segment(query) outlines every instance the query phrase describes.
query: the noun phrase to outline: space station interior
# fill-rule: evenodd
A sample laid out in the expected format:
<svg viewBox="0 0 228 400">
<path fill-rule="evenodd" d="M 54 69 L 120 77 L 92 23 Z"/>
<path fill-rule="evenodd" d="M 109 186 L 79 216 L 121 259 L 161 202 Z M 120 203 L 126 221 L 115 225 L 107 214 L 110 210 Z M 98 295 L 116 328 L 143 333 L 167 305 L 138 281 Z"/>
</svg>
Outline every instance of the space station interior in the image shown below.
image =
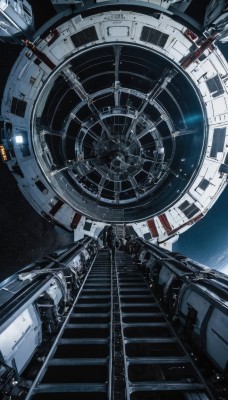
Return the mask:
<svg viewBox="0 0 228 400">
<path fill-rule="evenodd" d="M 21 192 L 34 209 L 49 222 L 74 234 L 74 243 L 37 260 L 0 283 L 0 385 L 1 399 L 67 400 L 224 400 L 228 397 L 228 276 L 171 250 L 179 236 L 206 215 L 227 185 L 228 169 L 228 65 L 220 45 L 228 42 L 228 5 L 226 0 L 206 0 L 204 6 L 204 22 L 199 22 L 190 12 L 196 0 L 126 0 L 110 1 L 50 0 L 54 14 L 35 30 L 33 8 L 36 2 L 24 0 L 0 0 L 0 40 L 12 46 L 21 45 L 21 51 L 8 77 L 1 104 L 1 123 L 0 152 L 2 159 L 14 176 Z"/>
</svg>

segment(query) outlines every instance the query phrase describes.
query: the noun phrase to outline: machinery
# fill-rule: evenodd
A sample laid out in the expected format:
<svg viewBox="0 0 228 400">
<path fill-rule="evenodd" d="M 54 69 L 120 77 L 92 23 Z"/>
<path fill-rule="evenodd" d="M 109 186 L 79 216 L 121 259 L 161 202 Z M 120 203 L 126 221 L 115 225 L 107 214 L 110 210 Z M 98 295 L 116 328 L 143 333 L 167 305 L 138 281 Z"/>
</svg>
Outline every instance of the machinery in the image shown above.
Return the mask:
<svg viewBox="0 0 228 400">
<path fill-rule="evenodd" d="M 20 273 L 13 276 L 2 283 L 0 288 L 1 306 L 0 348 L 1 368 L 1 395 L 3 399 L 23 398 L 30 384 L 30 380 L 24 381 L 21 377 L 29 364 L 36 371 L 48 352 L 66 316 L 71 308 L 83 280 L 88 270 L 88 262 L 92 260 L 97 250 L 97 244 L 94 239 L 88 238 L 66 249 L 61 250 L 23 269 Z M 29 368 L 29 373 L 34 372 Z"/>
<path fill-rule="evenodd" d="M 0 5 L 0 36 L 1 40 L 10 42 L 15 43 L 20 39 L 21 35 L 27 35 L 31 34 L 34 30 L 34 25 L 32 9 L 30 5 L 27 0 L 1 0 Z"/>
<path fill-rule="evenodd" d="M 207 213 L 227 184 L 228 165 L 227 148 L 228 69 L 226 60 L 219 48 L 219 42 L 227 42 L 227 4 L 224 0 L 208 1 L 203 25 L 188 16 L 192 1 L 159 0 L 143 1 L 98 1 L 53 0 L 53 17 L 33 34 L 33 19 L 30 5 L 25 1 L 0 0 L 0 36 L 2 40 L 22 44 L 21 52 L 9 76 L 2 101 L 1 114 L 2 125 L 0 150 L 2 158 L 14 175 L 21 191 L 33 207 L 47 220 L 69 231 L 74 231 L 75 243 L 31 264 L 0 284 L 0 392 L 3 400 L 29 399 L 40 400 L 84 399 L 133 400 L 219 400 L 228 399 L 228 357 L 228 283 L 227 276 L 167 250 L 178 237 Z M 118 237 L 119 247 L 112 261 L 102 239 L 110 224 Z"/>
<path fill-rule="evenodd" d="M 98 235 L 106 223 L 125 224 L 140 236 L 156 244 L 171 243 L 177 240 L 179 235 L 203 217 L 211 207 L 227 184 L 227 66 L 227 62 L 215 44 L 226 38 L 227 11 L 224 1 L 211 2 L 206 11 L 204 27 L 186 15 L 191 1 L 161 1 L 122 3 L 113 1 L 92 3 L 88 0 L 83 4 L 77 1 L 52 1 L 58 13 L 35 33 L 32 39 L 21 34 L 21 42 L 24 46 L 9 76 L 2 102 L 2 117 L 4 124 L 1 149 L 2 157 L 14 175 L 23 194 L 37 211 L 48 220 L 68 230 L 75 230 L 75 238 L 80 239 L 83 231 L 92 236 L 96 230 Z"/>
<path fill-rule="evenodd" d="M 228 279 L 226 275 L 204 267 L 187 258 L 160 248 L 137 238 L 132 239 L 128 236 L 117 251 L 113 263 L 107 249 L 103 247 L 101 239 L 87 238 L 30 265 L 2 283 L 0 289 L 0 377 L 2 399 L 76 399 L 167 399 L 173 397 L 185 400 L 199 400 L 227 399 L 228 355 L 227 332 L 228 310 Z"/>
</svg>

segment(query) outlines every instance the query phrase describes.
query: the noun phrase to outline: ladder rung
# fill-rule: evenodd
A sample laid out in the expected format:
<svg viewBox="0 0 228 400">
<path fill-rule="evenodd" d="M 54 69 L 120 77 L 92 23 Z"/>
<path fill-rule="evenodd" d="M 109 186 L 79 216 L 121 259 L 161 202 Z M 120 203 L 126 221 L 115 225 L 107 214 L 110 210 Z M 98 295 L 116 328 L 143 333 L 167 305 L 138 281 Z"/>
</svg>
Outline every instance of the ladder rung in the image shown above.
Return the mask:
<svg viewBox="0 0 228 400">
<path fill-rule="evenodd" d="M 81 294 L 80 299 L 91 299 L 91 298 L 95 300 L 96 301 L 98 299 L 110 299 L 110 295 L 94 295 L 88 296 L 90 295 L 86 296 L 88 295 L 82 295 Z"/>
<path fill-rule="evenodd" d="M 137 299 L 140 298 L 151 298 L 151 294 L 141 295 L 128 295 L 122 294 L 121 297 L 123 297 L 127 299 L 130 298 L 128 299 L 133 298 Z"/>
<path fill-rule="evenodd" d="M 147 313 L 149 312 L 145 313 L 133 312 L 132 313 L 126 312 L 122 312 L 122 317 L 151 317 L 151 318 L 159 316 L 163 317 L 162 316 L 164 315 L 160 312 L 154 313 Z"/>
<path fill-rule="evenodd" d="M 132 293 L 137 292 L 135 293 L 139 292 L 148 292 L 148 296 L 149 294 L 151 297 L 150 291 L 148 287 L 142 288 L 121 288 L 120 286 L 120 295 L 123 296 L 124 296 L 123 292 L 129 292 L 127 293 L 132 292 Z M 128 294 L 127 295 L 128 297 Z"/>
<path fill-rule="evenodd" d="M 134 343 L 138 344 L 138 343 L 142 344 L 147 343 L 153 343 L 158 344 L 163 343 L 161 344 L 165 343 L 169 344 L 173 343 L 177 343 L 178 341 L 175 337 L 171 338 L 161 338 L 155 337 L 157 338 L 145 337 L 141 337 L 137 338 L 125 338 L 124 340 L 126 344 Z"/>
<path fill-rule="evenodd" d="M 101 307 L 99 308 L 110 306 L 110 303 L 83 303 L 81 304 L 76 304 L 74 308 L 74 309 L 79 308 L 84 308 L 82 307 L 86 308 L 84 307 L 88 308 L 88 307 L 92 308 L 96 308 Z"/>
<path fill-rule="evenodd" d="M 107 358 L 53 358 L 48 364 L 48 365 L 53 366 L 65 366 L 84 365 L 107 365 L 109 359 Z"/>
<path fill-rule="evenodd" d="M 89 393 L 96 392 L 106 392 L 107 390 L 107 384 L 95 383 L 91 383 L 88 382 L 84 383 L 72 383 L 64 384 L 66 383 L 50 384 L 39 384 L 39 386 L 33 391 L 36 393 L 76 393 L 91 392 Z"/>
<path fill-rule="evenodd" d="M 110 342 L 109 338 L 105 339 L 106 338 L 60 338 L 58 342 L 58 345 L 67 345 L 71 344 L 74 345 L 83 344 L 81 345 L 89 344 L 93 344 L 97 345 L 98 344 L 105 345 L 110 343 Z"/>
<path fill-rule="evenodd" d="M 126 303 L 122 301 L 121 302 L 121 307 L 129 307 L 127 308 L 132 307 L 132 308 L 135 307 L 142 307 L 143 305 L 144 309 L 146 307 L 151 307 L 156 306 L 154 307 L 158 308 L 156 303 L 155 302 L 147 303 Z"/>
<path fill-rule="evenodd" d="M 85 317 L 85 318 L 94 317 L 107 317 L 111 314 L 109 313 L 72 313 L 70 316 L 70 318 Z"/>
<path fill-rule="evenodd" d="M 126 360 L 128 364 L 163 364 L 185 364 L 190 362 L 189 358 L 187 356 L 185 357 L 165 357 L 161 356 L 159 357 L 126 357 Z"/>
<path fill-rule="evenodd" d="M 105 289 L 100 287 L 95 289 L 87 288 L 86 287 L 84 288 L 83 289 L 82 293 L 87 292 L 92 292 L 96 291 L 97 293 L 102 292 L 107 292 L 109 291 L 109 287 L 108 289 Z"/>
<path fill-rule="evenodd" d="M 168 382 L 164 381 L 158 382 L 150 382 L 146 381 L 148 382 L 132 383 L 130 384 L 130 388 L 132 392 L 136 392 L 144 391 L 142 392 L 149 391 L 189 391 L 189 390 L 193 391 L 205 389 L 204 385 L 199 383 L 178 382 Z"/>
<path fill-rule="evenodd" d="M 101 329 L 108 328 L 109 326 L 109 324 L 85 324 L 87 323 L 83 324 L 82 323 L 78 324 L 68 324 L 66 325 L 66 329 L 77 329 L 81 328 L 92 329 Z"/>
<path fill-rule="evenodd" d="M 140 322 L 132 323 L 124 323 L 123 321 L 124 328 L 141 327 L 166 327 L 169 325 L 165 322 L 146 322 L 138 323 Z"/>
</svg>

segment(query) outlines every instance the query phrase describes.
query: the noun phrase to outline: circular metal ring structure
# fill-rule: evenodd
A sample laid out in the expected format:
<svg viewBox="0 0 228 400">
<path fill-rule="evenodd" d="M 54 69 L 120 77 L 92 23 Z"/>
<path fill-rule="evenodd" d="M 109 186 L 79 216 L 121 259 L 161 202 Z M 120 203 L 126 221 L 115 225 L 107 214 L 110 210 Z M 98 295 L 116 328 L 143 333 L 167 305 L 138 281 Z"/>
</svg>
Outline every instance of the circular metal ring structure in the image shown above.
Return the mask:
<svg viewBox="0 0 228 400">
<path fill-rule="evenodd" d="M 129 222 L 146 219 L 164 211 L 177 200 L 191 183 L 198 171 L 205 148 L 205 138 L 207 133 L 203 109 L 198 92 L 186 74 L 160 53 L 147 48 L 146 44 L 140 46 L 122 42 L 88 46 L 85 50 L 76 52 L 72 57 L 57 68 L 43 87 L 35 104 L 32 124 L 34 149 L 40 166 L 56 191 L 60 196 L 64 185 L 64 199 L 73 207 L 84 213 L 84 202 L 87 201 L 87 213 L 89 217 L 114 222 Z M 46 158 L 43 158 L 42 149 L 45 141 L 47 147 Z M 39 100 L 45 98 L 45 102 Z"/>
<path fill-rule="evenodd" d="M 204 208 L 210 205 L 198 195 L 202 189 L 205 193 L 213 178 L 216 189 L 211 203 L 225 183 L 225 177 L 218 181 L 219 168 L 223 160 L 225 142 L 220 160 L 212 155 L 214 129 L 223 129 L 224 120 L 218 121 L 218 97 L 226 98 L 227 94 L 222 78 L 227 72 L 220 52 L 211 55 L 210 51 L 186 69 L 181 68 L 182 61 L 196 44 L 197 36 L 192 34 L 184 25 L 161 12 L 148 15 L 140 12 L 113 10 L 99 12 L 95 9 L 88 14 L 69 17 L 68 21 L 55 28 L 52 33 L 37 39 L 34 43 L 36 51 L 24 50 L 13 70 L 6 92 L 11 95 L 11 109 L 7 108 L 7 99 L 2 107 L 6 120 L 12 123 L 14 138 L 20 134 L 26 136 L 29 155 L 19 151 L 19 146 L 15 143 L 14 150 L 23 172 L 28 164 L 29 156 L 36 174 L 32 178 L 41 193 L 40 206 L 46 214 L 51 207 L 51 214 L 63 218 L 64 213 L 78 212 L 94 220 L 118 223 L 132 223 L 151 220 L 163 214 L 169 222 L 165 229 L 169 235 L 185 224 L 190 222 L 193 215 L 204 213 Z M 215 79 L 222 92 L 213 92 L 211 79 Z M 58 209 L 53 210 L 56 200 L 60 205 Z M 164 219 L 160 234 L 164 234 Z M 24 112 L 19 113 L 19 107 L 24 108 Z M 194 212 L 187 209 L 194 205 Z M 214 173 L 208 164 L 213 164 Z M 62 205 L 67 206 L 59 211 Z M 156 227 L 159 232 L 159 222 Z"/>
</svg>

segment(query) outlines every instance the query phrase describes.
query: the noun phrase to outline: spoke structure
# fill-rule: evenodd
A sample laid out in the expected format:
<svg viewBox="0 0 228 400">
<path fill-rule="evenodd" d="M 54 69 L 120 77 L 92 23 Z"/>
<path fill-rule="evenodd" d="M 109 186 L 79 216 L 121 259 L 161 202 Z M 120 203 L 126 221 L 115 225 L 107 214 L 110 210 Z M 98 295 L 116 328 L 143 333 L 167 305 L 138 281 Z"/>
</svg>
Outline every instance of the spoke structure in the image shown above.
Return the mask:
<svg viewBox="0 0 228 400">
<path fill-rule="evenodd" d="M 163 73 L 160 78 L 157 82 L 154 87 L 146 96 L 135 116 L 135 119 L 133 119 L 131 124 L 126 134 L 126 138 L 127 140 L 132 133 L 134 134 L 135 129 L 139 116 L 142 115 L 142 114 L 149 103 L 156 99 L 167 86 L 171 81 L 176 74 L 177 72 L 173 69 L 170 70 L 166 69 Z"/>
<path fill-rule="evenodd" d="M 89 108 L 93 115 L 99 118 L 98 121 L 102 128 L 110 139 L 111 135 L 107 127 L 100 116 L 100 114 L 90 96 L 86 91 L 75 73 L 69 68 L 66 68 L 62 70 L 62 74 L 64 78 L 72 89 L 74 90 L 81 100 L 86 102 Z"/>
<path fill-rule="evenodd" d="M 115 61 L 115 74 L 114 91 L 114 95 L 115 107 L 119 107 L 120 105 L 120 98 L 121 94 L 120 89 L 119 70 L 120 66 L 120 58 L 122 47 L 123 46 L 116 45 L 112 48 L 114 49 Z"/>
</svg>

